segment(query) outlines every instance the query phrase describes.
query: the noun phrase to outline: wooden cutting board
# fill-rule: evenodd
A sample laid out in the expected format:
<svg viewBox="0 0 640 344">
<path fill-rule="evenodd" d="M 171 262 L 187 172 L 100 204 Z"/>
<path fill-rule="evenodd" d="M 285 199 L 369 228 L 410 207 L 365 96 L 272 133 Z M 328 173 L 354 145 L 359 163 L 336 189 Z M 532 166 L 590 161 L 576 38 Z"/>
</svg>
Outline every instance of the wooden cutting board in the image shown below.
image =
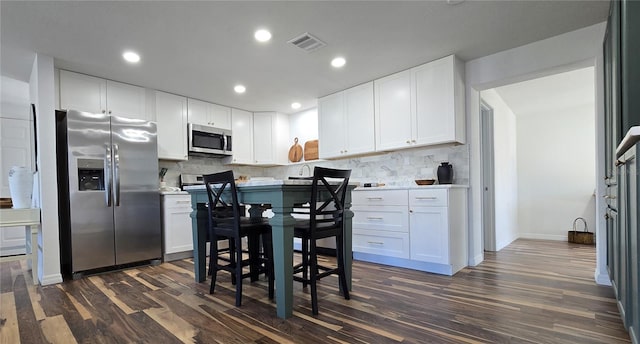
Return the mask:
<svg viewBox="0 0 640 344">
<path fill-rule="evenodd" d="M 302 159 L 303 155 L 303 148 L 298 144 L 298 140 L 297 136 L 294 140 L 294 145 L 292 145 L 289 151 L 288 156 L 289 161 L 294 162 L 298 162 Z"/>
<path fill-rule="evenodd" d="M 317 160 L 319 158 L 318 147 L 318 140 L 309 140 L 311 141 L 306 141 L 304 147 L 304 157 L 305 161 L 313 160 Z"/>
</svg>

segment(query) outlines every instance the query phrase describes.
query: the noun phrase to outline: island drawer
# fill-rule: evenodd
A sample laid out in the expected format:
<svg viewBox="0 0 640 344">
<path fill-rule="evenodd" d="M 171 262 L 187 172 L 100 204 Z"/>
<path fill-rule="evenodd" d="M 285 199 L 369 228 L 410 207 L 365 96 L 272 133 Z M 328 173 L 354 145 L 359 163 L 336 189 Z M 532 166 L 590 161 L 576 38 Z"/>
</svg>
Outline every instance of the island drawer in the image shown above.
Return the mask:
<svg viewBox="0 0 640 344">
<path fill-rule="evenodd" d="M 354 252 L 359 252 L 391 257 L 405 258 L 406 259 L 410 258 L 409 235 L 408 233 L 404 233 L 369 230 L 358 230 L 354 229 L 353 234 L 353 239 L 352 243 Z"/>
<path fill-rule="evenodd" d="M 445 189 L 433 189 L 431 190 L 409 190 L 409 204 L 412 206 L 448 206 L 448 191 Z"/>
<path fill-rule="evenodd" d="M 380 230 L 396 232 L 404 232 L 408 233 L 409 229 L 409 220 L 407 206 L 358 206 L 354 205 L 351 209 L 354 213 L 353 222 L 353 228 L 369 230 Z"/>
</svg>

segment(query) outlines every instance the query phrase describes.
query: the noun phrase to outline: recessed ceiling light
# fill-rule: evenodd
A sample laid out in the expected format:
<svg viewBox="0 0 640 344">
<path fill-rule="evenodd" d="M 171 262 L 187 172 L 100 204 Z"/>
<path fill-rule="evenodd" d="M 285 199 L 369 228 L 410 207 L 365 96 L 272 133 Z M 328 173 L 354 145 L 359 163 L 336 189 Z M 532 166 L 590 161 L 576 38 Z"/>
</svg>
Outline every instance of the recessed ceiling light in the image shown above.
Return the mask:
<svg viewBox="0 0 640 344">
<path fill-rule="evenodd" d="M 346 64 L 346 60 L 342 57 L 336 57 L 331 61 L 331 65 L 336 68 L 338 68 L 342 67 Z"/>
<path fill-rule="evenodd" d="M 244 93 L 246 90 L 245 86 L 241 85 L 237 85 L 234 87 L 234 91 L 237 93 Z"/>
<path fill-rule="evenodd" d="M 297 102 L 295 102 L 291 104 L 291 107 L 294 109 L 299 109 L 301 106 L 301 104 Z"/>
<path fill-rule="evenodd" d="M 128 62 L 133 63 L 137 63 L 140 61 L 140 57 L 137 53 L 130 51 L 125 51 L 122 56 Z"/>
<path fill-rule="evenodd" d="M 254 36 L 257 41 L 262 42 L 266 42 L 270 40 L 272 36 L 270 32 L 268 30 L 264 29 L 260 29 L 256 31 L 255 30 Z"/>
</svg>

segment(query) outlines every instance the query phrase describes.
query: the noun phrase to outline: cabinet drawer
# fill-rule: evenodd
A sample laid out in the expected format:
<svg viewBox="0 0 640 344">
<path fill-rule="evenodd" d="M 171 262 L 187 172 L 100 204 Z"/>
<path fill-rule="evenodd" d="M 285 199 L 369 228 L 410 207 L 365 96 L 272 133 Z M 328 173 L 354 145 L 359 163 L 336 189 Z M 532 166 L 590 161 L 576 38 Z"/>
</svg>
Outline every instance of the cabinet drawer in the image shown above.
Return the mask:
<svg viewBox="0 0 640 344">
<path fill-rule="evenodd" d="M 162 195 L 163 204 L 164 208 L 186 208 L 191 209 L 191 195 Z"/>
<path fill-rule="evenodd" d="M 408 232 L 408 212 L 406 206 L 354 206 L 350 209 L 354 212 L 353 223 L 353 228 L 368 230 L 380 230 L 396 232 Z"/>
<path fill-rule="evenodd" d="M 433 189 L 431 190 L 409 190 L 409 204 L 412 206 L 448 206 L 448 189 Z"/>
<path fill-rule="evenodd" d="M 364 190 L 362 191 L 357 191 L 352 193 L 352 204 L 355 205 L 408 205 L 407 196 L 407 190 Z"/>
<path fill-rule="evenodd" d="M 409 233 L 403 233 L 369 230 L 358 230 L 354 229 L 353 236 L 353 252 L 360 252 L 385 256 L 409 259 Z"/>
</svg>

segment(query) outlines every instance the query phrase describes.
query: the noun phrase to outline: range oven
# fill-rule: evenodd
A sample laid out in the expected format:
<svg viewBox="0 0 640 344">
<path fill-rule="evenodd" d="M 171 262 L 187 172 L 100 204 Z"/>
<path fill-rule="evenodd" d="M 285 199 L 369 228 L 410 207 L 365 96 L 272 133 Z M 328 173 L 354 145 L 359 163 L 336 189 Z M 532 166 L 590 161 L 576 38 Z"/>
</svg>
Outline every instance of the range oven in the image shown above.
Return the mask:
<svg viewBox="0 0 640 344">
<path fill-rule="evenodd" d="M 189 153 L 216 155 L 219 156 L 228 156 L 232 155 L 232 134 L 230 130 L 189 123 L 188 126 L 188 145 Z"/>
</svg>

